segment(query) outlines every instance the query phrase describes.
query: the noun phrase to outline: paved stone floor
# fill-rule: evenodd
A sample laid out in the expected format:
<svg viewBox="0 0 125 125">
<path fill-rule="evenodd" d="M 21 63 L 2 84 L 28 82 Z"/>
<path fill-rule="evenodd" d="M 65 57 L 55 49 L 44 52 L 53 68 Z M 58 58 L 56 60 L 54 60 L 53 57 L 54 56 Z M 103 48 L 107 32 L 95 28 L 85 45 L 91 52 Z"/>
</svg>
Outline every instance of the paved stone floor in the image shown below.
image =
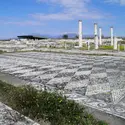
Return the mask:
<svg viewBox="0 0 125 125">
<path fill-rule="evenodd" d="M 121 57 L 103 56 L 94 56 L 72 55 L 64 54 L 48 53 L 44 53 L 31 52 L 27 53 L 12 53 L 8 54 L 0 55 L 0 72 L 7 73 L 20 79 L 27 81 L 27 84 L 31 84 L 38 89 L 42 89 L 46 88 L 48 91 L 52 90 L 63 90 L 65 95 L 70 99 L 72 99 L 80 103 L 91 107 L 120 117 L 125 118 L 125 59 Z"/>
<path fill-rule="evenodd" d="M 15 111 L 13 110 L 9 107 L 0 102 L 0 125 L 40 125 L 27 118 L 21 115 Z"/>
</svg>

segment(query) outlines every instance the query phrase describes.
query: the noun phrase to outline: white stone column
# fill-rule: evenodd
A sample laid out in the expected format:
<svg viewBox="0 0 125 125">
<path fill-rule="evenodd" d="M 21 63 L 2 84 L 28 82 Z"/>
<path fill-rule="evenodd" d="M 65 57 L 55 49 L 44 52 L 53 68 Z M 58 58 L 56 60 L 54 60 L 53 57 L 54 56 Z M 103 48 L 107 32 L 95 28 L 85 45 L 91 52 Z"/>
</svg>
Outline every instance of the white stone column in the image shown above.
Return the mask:
<svg viewBox="0 0 125 125">
<path fill-rule="evenodd" d="M 99 44 L 102 45 L 102 28 L 100 26 L 99 31 Z"/>
<path fill-rule="evenodd" d="M 94 25 L 94 34 L 95 38 L 94 36 L 95 45 L 95 49 L 98 49 L 98 27 L 96 22 Z"/>
<path fill-rule="evenodd" d="M 88 50 L 90 50 L 90 41 L 88 41 L 87 44 Z"/>
<path fill-rule="evenodd" d="M 120 44 L 118 44 L 118 51 L 120 51 Z"/>
<path fill-rule="evenodd" d="M 64 41 L 64 48 L 67 49 L 66 41 Z"/>
<path fill-rule="evenodd" d="M 118 42 L 116 37 L 114 37 L 114 50 L 117 50 L 118 48 Z"/>
<path fill-rule="evenodd" d="M 82 45 L 82 20 L 79 20 L 79 46 L 81 49 Z"/>
<path fill-rule="evenodd" d="M 113 39 L 114 35 L 113 27 L 110 28 L 111 32 L 110 30 L 111 34 L 111 46 L 115 45 L 114 44 L 113 40 L 114 41 Z"/>
</svg>

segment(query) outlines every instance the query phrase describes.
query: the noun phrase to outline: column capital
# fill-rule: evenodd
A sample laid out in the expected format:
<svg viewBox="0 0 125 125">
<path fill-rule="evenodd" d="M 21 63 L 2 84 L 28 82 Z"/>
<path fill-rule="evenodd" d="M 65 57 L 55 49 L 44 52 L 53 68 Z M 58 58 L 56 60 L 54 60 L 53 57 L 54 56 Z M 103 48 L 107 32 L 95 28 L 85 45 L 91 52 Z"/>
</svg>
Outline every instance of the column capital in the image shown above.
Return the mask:
<svg viewBox="0 0 125 125">
<path fill-rule="evenodd" d="M 82 20 L 79 20 L 79 22 L 82 22 Z"/>
</svg>

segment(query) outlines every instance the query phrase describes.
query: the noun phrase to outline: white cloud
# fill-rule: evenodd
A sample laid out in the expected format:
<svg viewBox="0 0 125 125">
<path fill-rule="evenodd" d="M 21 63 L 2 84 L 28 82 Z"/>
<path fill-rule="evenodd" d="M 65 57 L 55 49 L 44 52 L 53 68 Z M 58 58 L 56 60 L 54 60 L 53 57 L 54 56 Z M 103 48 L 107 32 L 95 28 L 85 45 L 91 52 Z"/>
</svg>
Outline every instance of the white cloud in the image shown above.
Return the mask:
<svg viewBox="0 0 125 125">
<path fill-rule="evenodd" d="M 63 13 L 49 14 L 35 13 L 36 14 L 31 14 L 31 16 L 37 19 L 44 20 L 72 20 L 73 18 L 71 15 Z"/>
<path fill-rule="evenodd" d="M 9 24 L 16 25 L 25 26 L 30 25 L 35 26 L 44 25 L 40 22 L 34 21 L 3 21 L 3 24 Z"/>
<path fill-rule="evenodd" d="M 32 14 L 32 18 L 33 17 L 37 19 L 44 20 L 72 20 L 77 18 L 78 19 L 83 19 L 81 18 L 86 19 L 99 19 L 103 18 L 103 15 L 97 13 L 97 12 L 90 13 L 86 12 L 88 13 L 84 13 L 82 14 L 76 15 L 69 13 L 63 13 L 49 14 L 42 14 L 40 13 Z"/>
<path fill-rule="evenodd" d="M 100 19 L 104 17 L 105 16 L 100 13 L 96 11 L 91 8 L 90 9 L 88 4 L 92 1 L 90 0 L 37 0 L 37 2 L 40 2 L 45 3 L 51 5 L 55 5 L 60 6 L 64 9 L 61 12 L 48 14 L 42 13 L 37 13 L 31 14 L 32 16 L 33 17 L 37 19 L 44 20 L 67 20 L 80 19 L 84 18 L 82 19 Z"/>
<path fill-rule="evenodd" d="M 105 2 L 110 3 L 117 3 L 123 5 L 125 5 L 125 0 L 105 0 Z"/>
</svg>

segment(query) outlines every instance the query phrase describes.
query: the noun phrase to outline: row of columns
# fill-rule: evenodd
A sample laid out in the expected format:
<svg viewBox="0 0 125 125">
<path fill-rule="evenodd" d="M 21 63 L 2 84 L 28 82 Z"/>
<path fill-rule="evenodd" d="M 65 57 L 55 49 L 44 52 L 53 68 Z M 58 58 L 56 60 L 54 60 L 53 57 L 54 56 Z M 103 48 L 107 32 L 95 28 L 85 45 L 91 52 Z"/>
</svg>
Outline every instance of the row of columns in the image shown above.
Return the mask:
<svg viewBox="0 0 125 125">
<path fill-rule="evenodd" d="M 94 37 L 95 49 L 98 49 L 100 44 L 101 46 L 102 44 L 102 29 L 100 26 L 99 31 L 99 39 L 98 36 L 98 26 L 96 22 L 94 25 Z M 113 27 L 110 28 L 111 38 L 111 46 L 114 46 L 115 51 L 117 48 L 117 38 L 114 38 Z M 82 27 L 82 20 L 79 20 L 79 47 L 81 48 L 83 44 L 82 41 L 82 34 L 83 36 Z"/>
</svg>

